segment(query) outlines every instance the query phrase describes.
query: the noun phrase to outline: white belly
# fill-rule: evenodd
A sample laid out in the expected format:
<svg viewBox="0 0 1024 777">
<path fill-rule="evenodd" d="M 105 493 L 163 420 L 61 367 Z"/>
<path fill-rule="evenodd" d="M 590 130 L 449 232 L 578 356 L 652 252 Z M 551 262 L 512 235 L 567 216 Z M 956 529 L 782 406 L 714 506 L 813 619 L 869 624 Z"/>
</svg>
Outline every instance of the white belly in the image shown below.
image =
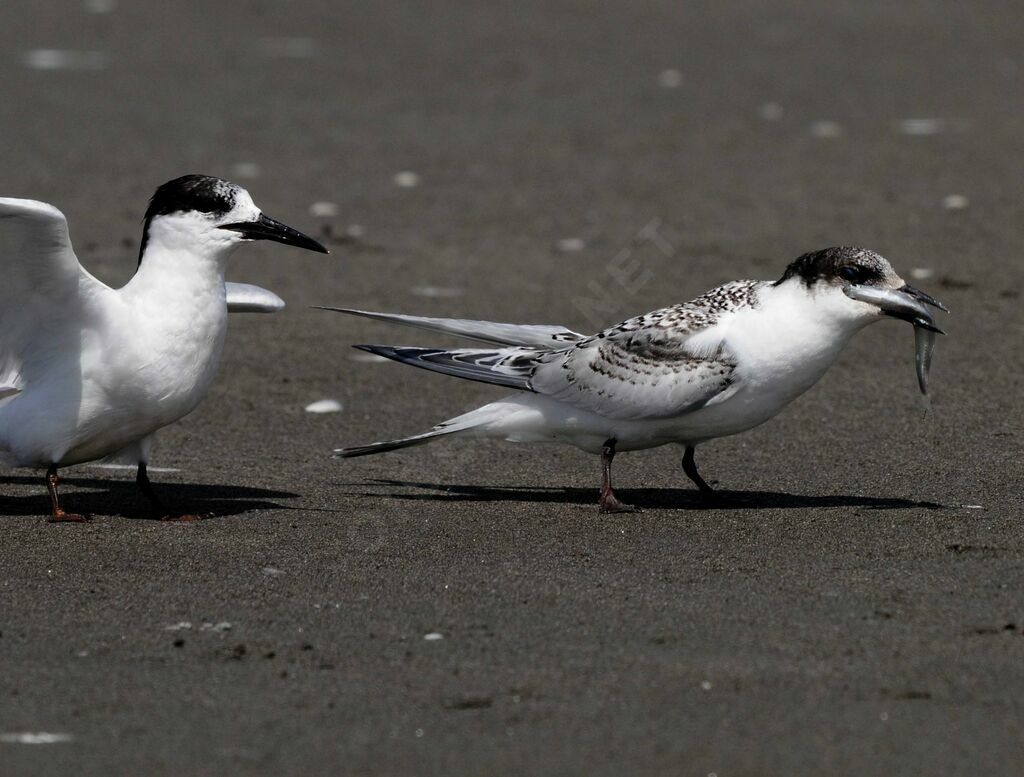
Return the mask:
<svg viewBox="0 0 1024 777">
<path fill-rule="evenodd" d="M 477 411 L 487 420 L 467 433 L 519 442 L 560 442 L 570 444 L 592 453 L 599 453 L 607 440 L 615 439 L 617 451 L 640 450 L 672 443 L 693 444 L 746 431 L 772 418 L 794 399 L 817 382 L 832 363 L 842 347 L 838 345 L 804 354 L 802 360 L 776 358 L 774 354 L 766 354 L 773 359 L 769 364 L 748 359 L 752 370 L 747 374 L 737 373 L 737 383 L 703 407 L 678 416 L 638 420 L 611 419 L 538 394 L 525 394 L 511 396 Z"/>
<path fill-rule="evenodd" d="M 135 310 L 114 308 L 100 326 L 80 333 L 80 340 L 73 348 L 65 344 L 55 349 L 21 393 L 0 404 L 0 437 L 8 462 L 21 466 L 70 465 L 105 457 L 175 421 L 192 411 L 206 394 L 217 372 L 226 331 L 226 307 L 215 296 L 180 319 L 135 315 Z"/>
</svg>

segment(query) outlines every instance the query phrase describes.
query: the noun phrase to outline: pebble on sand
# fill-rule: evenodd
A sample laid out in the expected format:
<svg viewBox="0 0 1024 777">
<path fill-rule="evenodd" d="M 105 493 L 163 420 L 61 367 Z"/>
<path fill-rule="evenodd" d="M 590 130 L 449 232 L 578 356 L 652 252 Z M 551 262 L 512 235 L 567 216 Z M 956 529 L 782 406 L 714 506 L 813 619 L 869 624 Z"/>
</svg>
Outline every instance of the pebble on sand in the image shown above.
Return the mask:
<svg viewBox="0 0 1024 777">
<path fill-rule="evenodd" d="M 413 287 L 410 292 L 416 296 L 434 298 L 451 298 L 460 296 L 464 293 L 462 289 L 429 285 Z"/>
<path fill-rule="evenodd" d="M 343 408 L 342 403 L 333 399 L 323 399 L 313 402 L 305 407 L 305 411 L 309 413 L 319 414 L 340 412 Z"/>
<path fill-rule="evenodd" d="M 421 178 L 417 173 L 410 171 L 402 171 L 395 174 L 393 178 L 394 184 L 398 187 L 408 189 L 415 188 L 421 184 Z"/>
<path fill-rule="evenodd" d="M 438 641 L 444 639 L 443 634 L 436 632 L 431 632 L 424 635 L 423 639 L 427 641 Z"/>
<path fill-rule="evenodd" d="M 904 134 L 914 136 L 924 136 L 937 134 L 943 131 L 947 125 L 944 120 L 936 118 L 912 118 L 903 120 L 899 124 L 899 129 Z"/>
<path fill-rule="evenodd" d="M 226 632 L 231 630 L 233 626 L 230 622 L 224 621 L 215 623 L 209 622 L 204 622 L 200 628 L 200 631 Z"/>
<path fill-rule="evenodd" d="M 679 70 L 673 69 L 665 69 L 660 72 L 656 81 L 660 87 L 670 89 L 677 88 L 683 84 L 684 80 L 684 76 Z"/>
<path fill-rule="evenodd" d="M 63 743 L 73 741 L 74 737 L 66 733 L 34 732 L 12 732 L 10 733 L 0 733 L 0 742 L 12 744 L 27 744 L 31 745 Z"/>
<path fill-rule="evenodd" d="M 310 214 L 315 217 L 321 217 L 326 218 L 338 215 L 339 209 L 337 204 L 330 202 L 319 201 L 321 202 L 314 202 L 310 207 Z"/>
<path fill-rule="evenodd" d="M 819 120 L 811 124 L 810 131 L 813 137 L 821 139 L 830 139 L 840 137 L 843 133 L 843 127 L 837 122 L 829 120 Z"/>
<path fill-rule="evenodd" d="M 555 243 L 559 251 L 566 252 L 579 252 L 585 250 L 585 242 L 582 238 L 574 237 L 564 238 Z"/>
<path fill-rule="evenodd" d="M 966 196 L 958 194 L 951 194 L 944 197 L 942 201 L 942 208 L 949 210 L 959 210 L 967 208 L 969 204 L 969 200 Z"/>
<path fill-rule="evenodd" d="M 32 69 L 45 70 L 103 70 L 109 65 L 109 55 L 102 51 L 78 51 L 55 49 L 36 49 L 25 52 L 22 56 L 22 61 L 24 65 Z"/>
</svg>

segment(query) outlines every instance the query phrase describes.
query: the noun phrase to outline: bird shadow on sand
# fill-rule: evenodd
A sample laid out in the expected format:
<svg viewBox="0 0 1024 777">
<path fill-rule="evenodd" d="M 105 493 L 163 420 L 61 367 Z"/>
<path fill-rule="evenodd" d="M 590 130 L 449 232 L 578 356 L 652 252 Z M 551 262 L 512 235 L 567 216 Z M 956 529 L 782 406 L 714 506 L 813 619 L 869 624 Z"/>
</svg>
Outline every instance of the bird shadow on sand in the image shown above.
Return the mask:
<svg viewBox="0 0 1024 777">
<path fill-rule="evenodd" d="M 875 510 L 900 509 L 944 509 L 943 505 L 934 502 L 916 501 L 899 498 L 846 495 L 800 495 L 781 492 L 720 490 L 716 492 L 718 498 L 710 502 L 702 498 L 696 490 L 671 488 L 627 489 L 615 490 L 621 500 L 644 509 L 711 510 L 800 509 L 847 507 Z M 597 504 L 598 488 L 562 488 L 481 486 L 427 483 L 380 479 L 366 481 L 376 486 L 427 491 L 435 493 L 413 493 L 393 491 L 375 494 L 401 500 L 464 502 L 525 502 L 588 505 Z"/>
<path fill-rule="evenodd" d="M 298 498 L 298 493 L 245 486 L 185 483 L 155 484 L 156 491 L 172 513 L 189 513 L 216 518 L 263 510 L 291 508 L 272 500 Z M 133 481 L 61 476 L 61 506 L 71 512 L 97 516 L 118 516 L 131 519 L 156 519 L 144 498 Z M 15 496 L 0 493 L 0 516 L 49 516 L 50 503 L 43 476 L 13 475 L 0 477 L 0 486 L 33 486 L 34 493 Z"/>
</svg>

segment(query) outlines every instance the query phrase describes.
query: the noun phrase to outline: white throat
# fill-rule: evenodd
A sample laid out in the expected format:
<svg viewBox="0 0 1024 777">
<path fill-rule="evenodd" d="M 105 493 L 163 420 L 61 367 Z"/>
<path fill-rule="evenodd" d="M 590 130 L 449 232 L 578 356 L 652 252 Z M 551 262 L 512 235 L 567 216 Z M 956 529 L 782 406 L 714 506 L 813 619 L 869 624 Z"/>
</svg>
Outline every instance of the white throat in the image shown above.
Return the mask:
<svg viewBox="0 0 1024 777">
<path fill-rule="evenodd" d="M 140 260 L 139 275 L 155 270 L 167 270 L 185 275 L 196 273 L 209 277 L 223 276 L 227 258 L 240 241 L 230 233 L 207 224 L 199 223 L 201 217 L 194 214 L 155 218 L 148 226 L 147 239 Z"/>
<path fill-rule="evenodd" d="M 797 278 L 778 285 L 766 283 L 758 289 L 758 305 L 738 312 L 723 324 L 722 335 L 729 350 L 737 356 L 752 383 L 772 384 L 789 397 L 799 394 L 819 379 L 837 358 L 848 341 L 855 333 L 875 319 L 853 304 L 836 288 L 808 288 Z"/>
</svg>

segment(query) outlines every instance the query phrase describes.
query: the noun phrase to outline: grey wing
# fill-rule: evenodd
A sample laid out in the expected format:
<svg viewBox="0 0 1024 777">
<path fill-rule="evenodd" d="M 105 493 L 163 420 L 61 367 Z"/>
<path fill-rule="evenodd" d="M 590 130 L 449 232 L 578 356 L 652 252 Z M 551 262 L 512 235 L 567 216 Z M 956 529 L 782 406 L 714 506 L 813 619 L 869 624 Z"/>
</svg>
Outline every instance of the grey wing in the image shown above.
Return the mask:
<svg viewBox="0 0 1024 777">
<path fill-rule="evenodd" d="M 663 343 L 647 332 L 634 333 L 628 337 L 602 336 L 588 339 L 573 347 L 556 351 L 522 347 L 507 347 L 499 349 L 440 349 L 370 345 L 358 345 L 354 347 L 409 365 L 453 376 L 542 394 L 606 417 L 626 420 L 671 417 L 696 409 L 728 390 L 734 383 L 734 363 L 723 353 L 701 356 L 686 348 Z"/>
<path fill-rule="evenodd" d="M 531 390 L 609 418 L 627 420 L 657 419 L 682 415 L 731 395 L 740 386 L 734 359 L 713 329 L 721 315 L 698 301 L 657 311 L 627 321 L 561 352 L 549 354 L 539 359 L 530 380 Z"/>
<path fill-rule="evenodd" d="M 500 345 L 513 345 L 543 348 L 560 348 L 570 343 L 582 340 L 585 336 L 561 326 L 549 325 L 524 325 L 475 320 L 440 318 L 385 313 L 330 307 L 318 306 L 318 308 L 412 327 Z"/>
<path fill-rule="evenodd" d="M 58 209 L 45 203 L 22 199 L 0 198 L 0 337 L 0 387 L 21 388 L 34 356 L 56 346 L 71 329 L 92 287 L 103 285 L 82 269 L 72 248 L 65 218 Z"/>
<path fill-rule="evenodd" d="M 229 282 L 225 282 L 227 308 L 229 313 L 245 312 L 256 313 L 275 313 L 285 308 L 285 302 L 276 293 L 252 284 Z"/>
<path fill-rule="evenodd" d="M 529 378 L 539 352 L 535 349 L 512 347 L 495 350 L 473 349 L 438 349 L 411 347 L 399 347 L 375 345 L 356 345 L 355 348 L 402 363 L 439 373 L 470 380 L 529 391 Z"/>
<path fill-rule="evenodd" d="M 713 289 L 695 300 L 632 318 L 595 336 L 584 338 L 561 327 L 523 327 L 485 322 L 424 318 L 341 310 L 359 315 L 491 341 L 538 344 L 496 349 L 433 349 L 362 345 L 356 347 L 404 363 L 445 374 L 542 394 L 609 418 L 631 420 L 674 417 L 728 397 L 741 386 L 733 359 L 716 333 L 720 319 L 742 305 L 755 304 L 758 282 L 738 281 Z M 550 336 L 563 334 L 571 344 L 552 347 Z M 532 338 L 541 335 L 540 343 Z"/>
</svg>

